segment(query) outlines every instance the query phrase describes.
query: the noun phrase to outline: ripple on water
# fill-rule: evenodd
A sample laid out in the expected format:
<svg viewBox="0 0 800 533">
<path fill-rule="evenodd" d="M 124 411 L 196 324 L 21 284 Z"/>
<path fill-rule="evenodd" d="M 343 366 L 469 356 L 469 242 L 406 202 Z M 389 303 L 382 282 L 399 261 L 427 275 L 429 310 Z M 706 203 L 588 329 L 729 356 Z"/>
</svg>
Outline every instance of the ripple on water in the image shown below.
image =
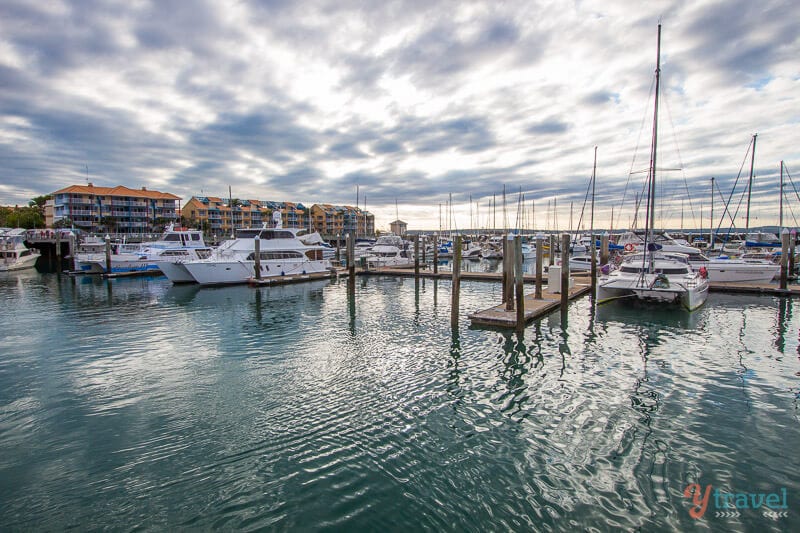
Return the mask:
<svg viewBox="0 0 800 533">
<path fill-rule="evenodd" d="M 557 314 L 530 325 L 523 334 L 467 329 L 466 311 L 490 306 L 500 300 L 497 285 L 462 283 L 462 327 L 454 335 L 450 329 L 450 283 L 386 278 L 359 279 L 355 302 L 347 296 L 346 284 L 328 281 L 261 289 L 172 287 L 162 279 L 82 281 L 39 275 L 12 282 L 0 278 L 0 302 L 14 301 L 14 318 L 0 316 L 6 326 L 0 345 L 0 521 L 15 529 L 100 528 L 125 523 L 137 528 L 240 529 L 439 529 L 444 530 L 687 529 L 698 524 L 688 517 L 682 488 L 692 481 L 734 491 L 800 490 L 797 457 L 780 451 L 800 436 L 797 412 L 798 316 L 784 300 L 711 296 L 706 307 L 690 315 L 605 306 L 593 310 L 587 299 L 571 304 L 566 322 Z M 744 528 L 777 527 L 750 513 L 740 520 Z M 719 528 L 726 524 L 710 516 L 705 524 Z M 31 328 L 34 318 L 48 326 Z M 797 524 L 792 516 L 781 527 Z"/>
</svg>

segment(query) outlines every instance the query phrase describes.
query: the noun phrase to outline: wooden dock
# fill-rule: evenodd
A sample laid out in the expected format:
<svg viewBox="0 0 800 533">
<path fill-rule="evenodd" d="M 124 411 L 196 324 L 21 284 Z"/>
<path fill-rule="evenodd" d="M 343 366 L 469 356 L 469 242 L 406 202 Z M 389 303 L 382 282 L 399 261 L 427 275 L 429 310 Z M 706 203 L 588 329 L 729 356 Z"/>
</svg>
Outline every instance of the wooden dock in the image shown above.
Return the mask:
<svg viewBox="0 0 800 533">
<path fill-rule="evenodd" d="M 338 277 L 343 277 L 347 275 L 346 269 L 342 269 L 325 272 L 321 272 L 306 274 L 282 276 L 273 276 L 257 279 L 253 277 L 248 278 L 247 284 L 254 287 L 270 286 L 304 282 L 327 279 L 334 279 Z"/>
<path fill-rule="evenodd" d="M 800 285 L 794 284 L 787 285 L 787 289 L 781 289 L 777 283 L 756 283 L 712 282 L 709 287 L 710 292 L 734 293 L 745 294 L 757 294 L 783 296 L 800 296 Z"/>
<path fill-rule="evenodd" d="M 526 294 L 524 300 L 524 319 L 526 323 L 541 317 L 558 309 L 561 303 L 561 294 L 551 292 L 543 287 L 542 299 L 535 299 L 533 294 Z M 476 312 L 467 316 L 473 325 L 503 327 L 513 328 L 517 326 L 516 319 L 516 310 L 507 311 L 505 303 L 488 309 Z M 591 286 L 586 283 L 576 283 L 569 291 L 569 301 L 578 298 L 590 292 Z"/>
</svg>

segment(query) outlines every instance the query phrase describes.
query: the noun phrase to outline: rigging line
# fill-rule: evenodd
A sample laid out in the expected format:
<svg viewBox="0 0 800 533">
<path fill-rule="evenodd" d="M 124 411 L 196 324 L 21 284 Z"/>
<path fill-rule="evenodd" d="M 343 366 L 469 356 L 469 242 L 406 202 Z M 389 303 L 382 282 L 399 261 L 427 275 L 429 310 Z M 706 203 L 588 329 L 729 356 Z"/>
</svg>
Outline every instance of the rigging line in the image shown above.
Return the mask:
<svg viewBox="0 0 800 533">
<path fill-rule="evenodd" d="M 750 149 L 752 145 L 752 138 L 744 157 L 735 181 L 727 200 L 724 203 L 726 210 L 727 210 L 736 188 L 741 177 L 742 171 L 745 165 L 747 160 L 750 153 Z M 731 226 L 735 226 L 735 218 L 741 205 L 742 198 L 740 198 L 739 204 L 737 207 L 737 209 L 732 218 L 732 223 L 728 230 L 726 234 L 726 238 L 729 236 L 732 228 Z M 722 219 L 720 225 L 717 229 L 721 228 Z"/>
<path fill-rule="evenodd" d="M 681 171 L 686 192 L 690 207 L 690 211 L 693 221 L 694 226 L 697 227 L 697 216 L 696 216 L 690 194 L 684 166 L 682 161 L 682 157 L 678 143 L 674 125 L 672 118 L 668 97 L 664 94 L 663 100 L 666 106 L 667 115 L 672 131 L 675 148 L 678 157 L 679 167 Z"/>
<path fill-rule="evenodd" d="M 591 188 L 592 182 L 594 178 L 592 177 L 589 181 L 585 195 L 583 205 L 581 209 L 577 226 L 578 230 L 575 234 L 580 233 L 580 229 L 587 201 L 588 201 L 589 195 Z M 577 237 L 572 241 L 576 243 Z"/>
<path fill-rule="evenodd" d="M 612 218 L 612 227 L 619 227 L 619 220 L 622 215 L 622 207 L 625 203 L 628 188 L 631 178 L 634 173 L 633 169 L 639 149 L 646 121 L 649 115 L 649 110 L 646 106 L 641 122 L 638 137 L 625 186 L 623 191 L 623 195 L 618 215 L 617 216 L 617 225 Z M 655 83 L 655 79 L 654 75 L 651 79 L 648 102 L 653 93 Z M 637 215 L 635 212 L 634 221 L 636 220 Z M 638 213 L 638 204 L 636 207 Z"/>
</svg>

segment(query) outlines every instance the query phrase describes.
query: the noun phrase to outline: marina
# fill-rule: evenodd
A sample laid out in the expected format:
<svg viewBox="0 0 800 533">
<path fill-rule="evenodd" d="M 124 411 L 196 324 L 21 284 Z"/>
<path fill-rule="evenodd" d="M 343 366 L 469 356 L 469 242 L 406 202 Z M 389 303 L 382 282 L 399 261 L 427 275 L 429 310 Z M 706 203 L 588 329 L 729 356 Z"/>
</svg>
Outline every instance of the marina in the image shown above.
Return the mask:
<svg viewBox="0 0 800 533">
<path fill-rule="evenodd" d="M 687 474 L 726 491 L 786 490 L 792 499 L 800 492 L 797 455 L 773 453 L 800 437 L 797 418 L 800 315 L 797 299 L 711 292 L 705 306 L 691 313 L 608 304 L 597 307 L 589 296 L 572 300 L 568 308 L 531 321 L 523 330 L 473 328 L 466 312 L 455 329 L 449 322 L 452 283 L 446 278 L 412 278 L 380 272 L 358 277 L 352 294 L 344 277 L 288 285 L 212 287 L 173 285 L 163 276 L 121 278 L 75 277 L 29 271 L 0 274 L 0 297 L 4 327 L 0 365 L 1 522 L 10 529 L 106 528 L 123 522 L 139 528 L 238 529 L 374 529 L 402 522 L 406 527 L 469 530 L 490 522 L 506 529 L 562 529 L 565 521 L 579 520 L 585 527 L 660 530 L 688 529 L 696 525 L 683 492 Z M 767 518 L 757 510 L 744 511 L 736 520 L 709 513 L 704 520 L 712 528 L 796 529 L 798 516 L 793 508 L 785 518 Z M 462 280 L 461 302 L 463 309 L 489 309 L 501 300 L 500 282 Z M 50 325 L 31 331 L 32 320 Z"/>
</svg>

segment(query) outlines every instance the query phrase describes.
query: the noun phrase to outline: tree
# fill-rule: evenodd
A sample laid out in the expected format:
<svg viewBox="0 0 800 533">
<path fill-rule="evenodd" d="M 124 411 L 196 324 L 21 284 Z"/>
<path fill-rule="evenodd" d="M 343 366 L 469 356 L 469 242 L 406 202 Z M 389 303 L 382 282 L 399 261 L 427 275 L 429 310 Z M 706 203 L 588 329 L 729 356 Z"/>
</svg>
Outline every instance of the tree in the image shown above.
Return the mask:
<svg viewBox="0 0 800 533">
<path fill-rule="evenodd" d="M 35 206 L 43 210 L 48 199 L 52 199 L 52 195 L 42 195 L 33 198 L 29 202 L 29 207 L 33 207 Z"/>
<path fill-rule="evenodd" d="M 65 228 L 71 228 L 72 226 L 72 221 L 67 218 L 63 218 L 53 223 L 53 227 L 54 229 Z"/>
</svg>

